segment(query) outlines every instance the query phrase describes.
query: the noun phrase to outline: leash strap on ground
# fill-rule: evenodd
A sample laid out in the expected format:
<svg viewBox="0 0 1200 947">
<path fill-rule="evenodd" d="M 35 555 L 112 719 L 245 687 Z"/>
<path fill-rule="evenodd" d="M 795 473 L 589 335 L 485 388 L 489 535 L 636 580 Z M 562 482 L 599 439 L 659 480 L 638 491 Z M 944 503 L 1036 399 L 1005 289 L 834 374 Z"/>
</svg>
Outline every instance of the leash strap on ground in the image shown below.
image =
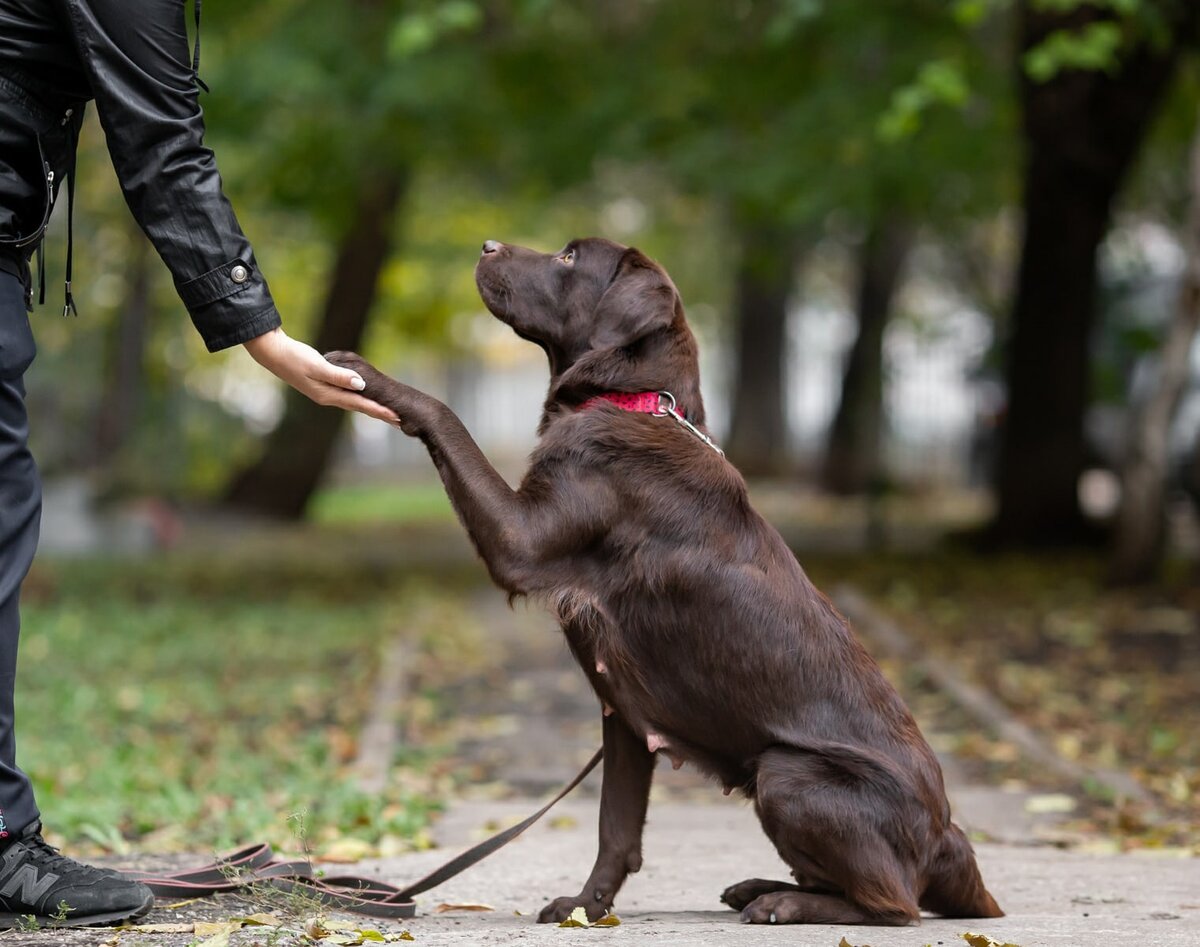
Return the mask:
<svg viewBox="0 0 1200 947">
<path fill-rule="evenodd" d="M 436 887 L 487 857 L 522 834 L 582 782 L 601 761 L 603 753 L 601 748 L 565 787 L 545 805 L 521 822 L 490 837 L 465 851 L 404 889 L 378 880 L 352 876 L 316 877 L 308 861 L 275 861 L 271 846 L 264 844 L 252 845 L 223 857 L 210 865 L 163 875 L 129 873 L 131 877 L 147 885 L 156 896 L 174 898 L 205 897 L 216 894 L 233 892 L 254 885 L 267 885 L 288 892 L 297 892 L 338 910 L 384 918 L 409 918 L 415 915 L 414 896 Z"/>
<path fill-rule="evenodd" d="M 517 837 L 541 818 L 556 804 L 576 787 L 602 760 L 603 748 L 597 750 L 590 760 L 572 780 L 552 799 L 540 809 L 521 822 L 494 835 L 464 852 L 416 882 L 403 889 L 402 895 L 409 898 L 439 885 L 482 860 Z"/>
</svg>

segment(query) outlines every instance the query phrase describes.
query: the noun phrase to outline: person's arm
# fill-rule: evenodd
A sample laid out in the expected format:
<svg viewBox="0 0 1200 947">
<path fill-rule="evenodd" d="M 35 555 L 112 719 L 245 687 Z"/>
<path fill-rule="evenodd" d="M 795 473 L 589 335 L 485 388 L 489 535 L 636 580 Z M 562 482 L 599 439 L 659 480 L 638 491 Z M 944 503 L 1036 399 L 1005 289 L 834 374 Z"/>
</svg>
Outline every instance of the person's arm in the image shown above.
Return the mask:
<svg viewBox="0 0 1200 947">
<path fill-rule="evenodd" d="M 60 0 L 89 81 L 119 182 L 129 207 L 173 275 L 177 290 L 210 352 L 244 343 L 255 360 L 317 402 L 353 409 L 394 422 L 394 413 L 346 389 L 360 387 L 362 380 L 325 362 L 312 348 L 286 336 L 266 282 L 257 265 L 254 254 L 223 191 L 213 152 L 203 144 L 204 127 L 187 38 L 184 0 Z"/>
</svg>

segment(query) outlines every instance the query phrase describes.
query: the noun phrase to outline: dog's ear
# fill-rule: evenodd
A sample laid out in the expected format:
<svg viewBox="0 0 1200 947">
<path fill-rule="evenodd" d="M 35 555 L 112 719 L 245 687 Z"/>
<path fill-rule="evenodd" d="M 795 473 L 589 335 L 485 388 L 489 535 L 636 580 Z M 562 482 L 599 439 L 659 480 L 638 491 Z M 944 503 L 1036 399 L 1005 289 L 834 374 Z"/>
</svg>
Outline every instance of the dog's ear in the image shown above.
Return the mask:
<svg viewBox="0 0 1200 947">
<path fill-rule="evenodd" d="M 600 350 L 624 347 L 653 332 L 670 325 L 675 318 L 678 301 L 676 288 L 663 270 L 639 250 L 629 247 L 621 256 L 609 286 L 600 299 L 594 313 L 591 349 Z"/>
</svg>

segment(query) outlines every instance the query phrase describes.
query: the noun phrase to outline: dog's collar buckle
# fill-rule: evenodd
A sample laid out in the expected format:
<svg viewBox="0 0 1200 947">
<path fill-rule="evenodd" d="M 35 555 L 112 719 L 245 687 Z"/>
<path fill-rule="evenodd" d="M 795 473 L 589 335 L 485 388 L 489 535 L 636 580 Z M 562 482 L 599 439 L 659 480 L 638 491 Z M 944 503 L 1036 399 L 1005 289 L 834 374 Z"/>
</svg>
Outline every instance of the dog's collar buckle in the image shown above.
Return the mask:
<svg viewBox="0 0 1200 947">
<path fill-rule="evenodd" d="M 670 392 L 664 390 L 658 392 L 659 402 L 658 410 L 651 413 L 656 417 L 670 416 L 679 424 L 722 457 L 725 457 L 724 451 L 706 434 L 700 430 L 689 421 L 676 408 L 676 400 Z"/>
</svg>

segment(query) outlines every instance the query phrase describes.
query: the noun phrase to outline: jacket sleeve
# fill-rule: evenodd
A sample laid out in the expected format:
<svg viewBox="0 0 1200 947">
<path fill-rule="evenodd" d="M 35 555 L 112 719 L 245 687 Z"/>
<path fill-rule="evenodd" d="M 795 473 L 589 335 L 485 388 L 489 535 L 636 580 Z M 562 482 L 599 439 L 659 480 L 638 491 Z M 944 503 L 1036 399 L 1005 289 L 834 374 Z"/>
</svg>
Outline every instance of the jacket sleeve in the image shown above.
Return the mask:
<svg viewBox="0 0 1200 947">
<path fill-rule="evenodd" d="M 80 58 L 88 79 L 116 172 L 128 205 L 172 273 L 178 293 L 210 351 L 216 351 L 261 335 L 281 324 L 279 316 L 249 244 L 225 195 L 212 151 L 203 144 L 204 124 L 190 58 L 183 0 L 64 0 Z"/>
</svg>

